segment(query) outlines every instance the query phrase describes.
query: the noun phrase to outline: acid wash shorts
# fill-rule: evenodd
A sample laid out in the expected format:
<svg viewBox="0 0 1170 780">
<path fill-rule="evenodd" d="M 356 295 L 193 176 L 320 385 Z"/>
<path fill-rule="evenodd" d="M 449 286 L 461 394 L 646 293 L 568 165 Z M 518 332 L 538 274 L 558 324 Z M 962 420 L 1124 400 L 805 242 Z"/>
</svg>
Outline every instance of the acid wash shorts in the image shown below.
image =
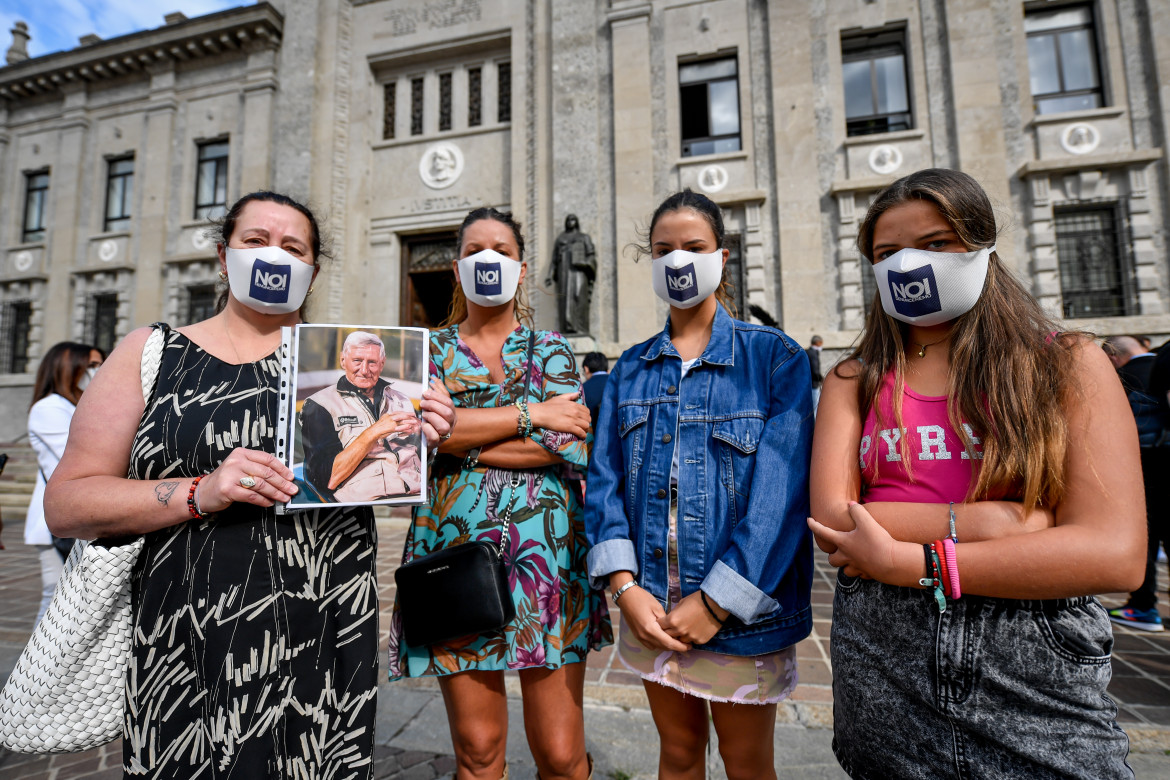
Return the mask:
<svg viewBox="0 0 1170 780">
<path fill-rule="evenodd" d="M 1117 705 L 1105 694 L 1111 675 L 1112 628 L 1106 611 L 1094 597 L 1030 601 L 964 596 L 940 614 L 933 598 L 924 590 L 894 587 L 838 573 L 831 638 L 834 699 L 834 753 L 851 778 L 945 778 L 990 780 L 1002 778 L 1110 780 L 1135 777 L 1126 761 L 1129 739 L 1116 723 Z"/>
</svg>

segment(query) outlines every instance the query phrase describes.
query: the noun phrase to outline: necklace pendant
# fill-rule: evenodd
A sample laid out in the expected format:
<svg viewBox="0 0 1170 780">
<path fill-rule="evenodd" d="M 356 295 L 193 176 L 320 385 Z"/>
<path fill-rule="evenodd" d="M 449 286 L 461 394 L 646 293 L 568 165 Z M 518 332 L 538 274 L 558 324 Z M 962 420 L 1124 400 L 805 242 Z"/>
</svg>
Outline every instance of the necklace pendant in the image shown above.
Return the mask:
<svg viewBox="0 0 1170 780">
<path fill-rule="evenodd" d="M 921 359 L 925 357 L 927 345 L 920 345 L 920 350 L 918 351 L 918 355 Z"/>
</svg>

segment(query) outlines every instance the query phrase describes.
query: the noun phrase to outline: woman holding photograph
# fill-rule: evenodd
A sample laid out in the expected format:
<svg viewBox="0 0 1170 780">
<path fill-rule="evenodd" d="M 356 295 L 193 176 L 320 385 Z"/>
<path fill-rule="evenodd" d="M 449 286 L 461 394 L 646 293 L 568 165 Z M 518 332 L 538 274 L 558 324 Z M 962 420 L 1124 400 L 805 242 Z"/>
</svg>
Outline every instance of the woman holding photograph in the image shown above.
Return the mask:
<svg viewBox="0 0 1170 780">
<path fill-rule="evenodd" d="M 164 325 L 133 331 L 124 339 L 86 391 L 74 417 L 70 442 L 46 493 L 46 511 L 56 534 L 89 539 L 146 535 L 133 583 L 134 644 L 127 672 L 123 770 L 136 777 L 181 778 L 226 774 L 242 777 L 370 777 L 374 737 L 378 624 L 374 568 L 375 528 L 369 507 L 331 508 L 278 516 L 272 507 L 296 492 L 291 473 L 274 455 L 278 409 L 280 328 L 297 324 L 324 254 L 317 221 L 309 209 L 284 195 L 260 191 L 241 198 L 224 216 L 218 237 L 219 276 L 229 285 L 213 318 L 174 330 Z M 450 432 L 454 413 L 441 387 L 423 394 L 424 433 L 432 443 Z M 139 368 L 149 360 L 159 365 L 155 387 L 144 399 Z"/>
<path fill-rule="evenodd" d="M 586 546 L 580 494 L 575 482 L 564 478 L 565 467 L 585 468 L 590 412 L 581 402 L 577 368 L 572 350 L 558 333 L 531 330 L 531 312 L 524 301 L 524 240 L 518 224 L 506 213 L 483 207 L 468 214 L 459 230 L 455 299 L 444 329 L 431 333 L 432 373 L 444 383 L 456 406 L 458 423 L 454 435 L 442 443 L 431 474 L 430 504 L 416 509 L 405 552 L 406 561 L 475 538 L 499 544 L 504 523 L 509 527 L 504 552 L 516 617 L 500 631 L 422 647 L 408 646 L 403 639 L 401 614 L 396 608 L 390 636 L 390 678 L 438 676 L 447 709 L 460 779 L 495 780 L 508 775 L 504 752 L 508 727 L 503 670 L 519 669 L 528 741 L 542 780 L 582 780 L 592 774 L 585 747 L 582 703 L 586 653 L 613 641 L 603 594 L 590 588 L 585 571 Z"/>
</svg>

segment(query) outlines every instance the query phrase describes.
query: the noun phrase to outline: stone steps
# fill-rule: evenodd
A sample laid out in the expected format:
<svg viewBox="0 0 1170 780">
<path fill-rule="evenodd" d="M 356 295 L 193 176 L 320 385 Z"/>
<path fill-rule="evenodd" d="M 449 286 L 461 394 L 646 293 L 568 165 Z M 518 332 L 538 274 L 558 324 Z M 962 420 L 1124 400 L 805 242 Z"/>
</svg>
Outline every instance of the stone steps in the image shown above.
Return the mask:
<svg viewBox="0 0 1170 780">
<path fill-rule="evenodd" d="M 8 453 L 9 459 L 3 473 L 0 477 L 0 511 L 6 519 L 13 520 L 24 517 L 34 489 L 38 468 L 35 455 L 29 444 L 25 442 L 0 444 L 0 453 Z"/>
</svg>

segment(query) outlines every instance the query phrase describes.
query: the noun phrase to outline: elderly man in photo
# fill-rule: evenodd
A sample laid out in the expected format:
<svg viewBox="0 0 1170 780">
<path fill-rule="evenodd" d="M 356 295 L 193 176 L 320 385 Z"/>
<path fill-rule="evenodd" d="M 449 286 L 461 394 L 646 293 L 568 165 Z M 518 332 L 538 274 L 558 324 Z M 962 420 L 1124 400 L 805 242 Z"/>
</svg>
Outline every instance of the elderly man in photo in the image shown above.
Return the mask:
<svg viewBox="0 0 1170 780">
<path fill-rule="evenodd" d="M 305 456 L 305 477 L 326 499 L 340 503 L 358 503 L 418 493 L 421 482 L 420 435 L 421 425 L 410 398 L 392 387 L 391 383 L 381 377 L 386 358 L 384 345 L 378 335 L 356 330 L 345 339 L 340 354 L 340 364 L 345 373 L 334 386 L 324 388 L 305 400 L 300 415 Z"/>
</svg>

